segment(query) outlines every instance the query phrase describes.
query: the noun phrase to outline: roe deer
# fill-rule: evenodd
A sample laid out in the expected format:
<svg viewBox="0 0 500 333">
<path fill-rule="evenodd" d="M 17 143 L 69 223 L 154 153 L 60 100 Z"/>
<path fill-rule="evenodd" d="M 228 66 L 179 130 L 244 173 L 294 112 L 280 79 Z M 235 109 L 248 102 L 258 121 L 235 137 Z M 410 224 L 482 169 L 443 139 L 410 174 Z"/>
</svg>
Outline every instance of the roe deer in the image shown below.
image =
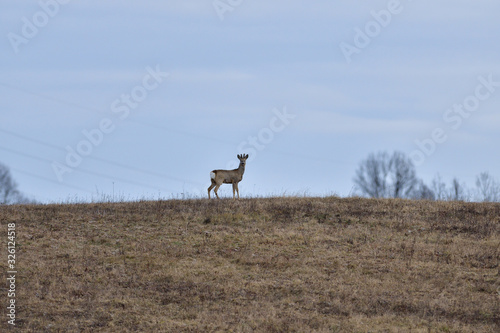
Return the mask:
<svg viewBox="0 0 500 333">
<path fill-rule="evenodd" d="M 248 153 L 247 155 L 242 154 L 237 156 L 240 161 L 239 168 L 232 170 L 214 170 L 210 172 L 211 181 L 211 185 L 208 189 L 208 196 L 210 200 L 210 191 L 215 187 L 214 192 L 217 198 L 219 199 L 217 192 L 219 188 L 222 184 L 232 184 L 233 188 L 233 199 L 235 199 L 235 191 L 237 192 L 239 200 L 239 193 L 238 184 L 242 179 L 245 168 L 246 161 L 248 157 Z"/>
</svg>

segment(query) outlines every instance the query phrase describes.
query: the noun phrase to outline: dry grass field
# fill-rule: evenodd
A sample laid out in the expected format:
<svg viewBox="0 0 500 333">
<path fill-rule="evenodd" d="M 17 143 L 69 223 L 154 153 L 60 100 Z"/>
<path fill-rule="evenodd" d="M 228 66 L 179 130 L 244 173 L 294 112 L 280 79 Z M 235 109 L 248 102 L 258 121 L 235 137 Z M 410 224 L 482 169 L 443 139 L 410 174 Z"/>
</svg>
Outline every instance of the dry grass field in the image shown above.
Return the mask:
<svg viewBox="0 0 500 333">
<path fill-rule="evenodd" d="M 25 332 L 493 332 L 500 332 L 500 204 L 340 198 L 290 198 L 178 200 L 119 203 L 8 206 L 0 207 L 2 259 L 0 265 L 2 272 L 7 272 L 7 223 L 16 223 L 17 295 L 16 329 Z M 2 318 L 0 332 L 10 328 L 6 316 L 6 289 L 2 287 Z"/>
</svg>

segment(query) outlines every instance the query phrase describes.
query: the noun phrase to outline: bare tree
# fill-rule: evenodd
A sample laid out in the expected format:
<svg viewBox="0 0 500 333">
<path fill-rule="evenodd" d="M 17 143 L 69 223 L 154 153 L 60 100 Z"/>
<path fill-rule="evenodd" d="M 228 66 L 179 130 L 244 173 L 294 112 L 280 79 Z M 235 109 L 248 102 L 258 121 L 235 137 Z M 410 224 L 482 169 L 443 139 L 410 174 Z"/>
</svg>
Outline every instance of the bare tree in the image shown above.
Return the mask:
<svg viewBox="0 0 500 333">
<path fill-rule="evenodd" d="M 476 185 L 479 195 L 478 199 L 485 202 L 496 202 L 500 201 L 500 184 L 487 172 L 481 172 L 476 178 Z"/>
<path fill-rule="evenodd" d="M 375 198 L 383 198 L 387 197 L 400 198 L 409 198 L 414 196 L 414 191 L 415 187 L 418 183 L 416 176 L 415 168 L 411 160 L 404 153 L 395 151 L 391 156 L 386 152 L 380 152 L 376 154 L 370 154 L 367 159 L 361 162 L 354 179 L 354 182 L 363 195 Z"/>
<path fill-rule="evenodd" d="M 414 165 L 410 158 L 405 155 L 404 153 L 395 151 L 390 160 L 390 172 L 392 180 L 392 197 L 397 198 L 407 198 L 411 197 L 414 189 L 418 182 Z"/>
<path fill-rule="evenodd" d="M 432 181 L 431 187 L 433 192 L 435 196 L 435 200 L 450 201 L 466 201 L 470 200 L 470 192 L 465 184 L 460 182 L 458 178 L 453 178 L 449 188 L 446 184 L 442 179 L 441 175 L 438 172 Z"/>
<path fill-rule="evenodd" d="M 31 204 L 36 203 L 36 201 L 28 198 L 21 193 L 17 188 L 17 183 L 13 179 L 11 175 L 10 171 L 8 167 L 1 163 L 0 164 L 0 205 L 5 204 Z"/>
<path fill-rule="evenodd" d="M 423 182 L 423 180 L 418 180 L 417 184 L 415 186 L 411 196 L 409 196 L 413 199 L 422 200 L 436 200 L 434 191 Z"/>
<path fill-rule="evenodd" d="M 0 204 L 9 204 L 18 202 L 20 198 L 20 194 L 17 188 L 17 184 L 12 178 L 8 167 L 0 163 Z"/>
<path fill-rule="evenodd" d="M 460 182 L 458 178 L 453 178 L 449 187 L 438 173 L 433 179 L 430 187 L 425 184 L 421 179 L 417 178 L 414 165 L 411 160 L 404 153 L 395 151 L 391 156 L 386 152 L 373 153 L 360 163 L 353 180 L 356 186 L 356 190 L 362 195 L 374 198 L 400 198 L 434 200 L 461 201 L 469 201 L 474 199 L 478 201 L 493 202 L 500 202 L 500 183 L 492 176 L 487 172 L 483 172 L 476 177 L 476 191 L 469 189 L 465 183 Z"/>
<path fill-rule="evenodd" d="M 380 152 L 376 154 L 370 154 L 367 159 L 361 162 L 354 179 L 354 182 L 362 193 L 363 194 L 373 198 L 387 197 L 387 179 L 389 171 L 389 157 L 387 152 Z"/>
<path fill-rule="evenodd" d="M 448 196 L 448 200 L 453 201 L 466 201 L 468 198 L 466 187 L 465 185 L 460 183 L 458 179 L 455 176 L 452 181 Z"/>
<path fill-rule="evenodd" d="M 432 183 L 431 187 L 435 197 L 435 200 L 439 200 L 439 201 L 448 199 L 447 198 L 447 191 L 445 182 L 442 179 L 441 175 L 438 172 L 432 181 Z"/>
</svg>

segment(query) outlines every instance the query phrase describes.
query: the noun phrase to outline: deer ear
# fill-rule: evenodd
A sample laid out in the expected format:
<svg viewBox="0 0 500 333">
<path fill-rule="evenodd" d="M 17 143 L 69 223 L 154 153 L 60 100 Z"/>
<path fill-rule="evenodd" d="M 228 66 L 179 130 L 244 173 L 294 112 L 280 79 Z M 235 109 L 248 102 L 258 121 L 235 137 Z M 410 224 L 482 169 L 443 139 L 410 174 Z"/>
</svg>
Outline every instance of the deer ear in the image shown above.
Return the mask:
<svg viewBox="0 0 500 333">
<path fill-rule="evenodd" d="M 249 156 L 250 155 L 246 154 L 245 158 L 246 160 Z"/>
<path fill-rule="evenodd" d="M 240 153 L 239 155 L 238 153 L 237 158 L 240 159 L 241 157 Z"/>
</svg>

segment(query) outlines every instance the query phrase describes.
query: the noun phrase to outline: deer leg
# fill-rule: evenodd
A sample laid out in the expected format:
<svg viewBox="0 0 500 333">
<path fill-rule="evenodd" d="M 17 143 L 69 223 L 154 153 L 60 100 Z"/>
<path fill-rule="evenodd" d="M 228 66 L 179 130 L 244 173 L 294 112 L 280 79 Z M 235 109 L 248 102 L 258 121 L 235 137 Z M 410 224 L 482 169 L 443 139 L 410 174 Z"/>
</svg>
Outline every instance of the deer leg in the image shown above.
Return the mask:
<svg viewBox="0 0 500 333">
<path fill-rule="evenodd" d="M 235 191 L 237 187 L 237 183 L 233 183 L 232 185 L 233 191 L 233 199 L 235 199 Z"/>
<path fill-rule="evenodd" d="M 215 182 L 212 181 L 212 183 L 210 187 L 208 189 L 208 196 L 209 200 L 211 198 L 210 196 L 210 192 L 215 186 Z"/>
<path fill-rule="evenodd" d="M 239 196 L 239 192 L 238 183 L 234 183 L 233 188 L 233 193 L 235 188 L 237 193 L 238 199 L 240 198 Z"/>
<path fill-rule="evenodd" d="M 219 184 L 218 183 L 215 187 L 214 192 L 216 195 L 217 199 L 220 199 L 217 192 L 218 192 L 218 190 L 221 185 Z"/>
</svg>

